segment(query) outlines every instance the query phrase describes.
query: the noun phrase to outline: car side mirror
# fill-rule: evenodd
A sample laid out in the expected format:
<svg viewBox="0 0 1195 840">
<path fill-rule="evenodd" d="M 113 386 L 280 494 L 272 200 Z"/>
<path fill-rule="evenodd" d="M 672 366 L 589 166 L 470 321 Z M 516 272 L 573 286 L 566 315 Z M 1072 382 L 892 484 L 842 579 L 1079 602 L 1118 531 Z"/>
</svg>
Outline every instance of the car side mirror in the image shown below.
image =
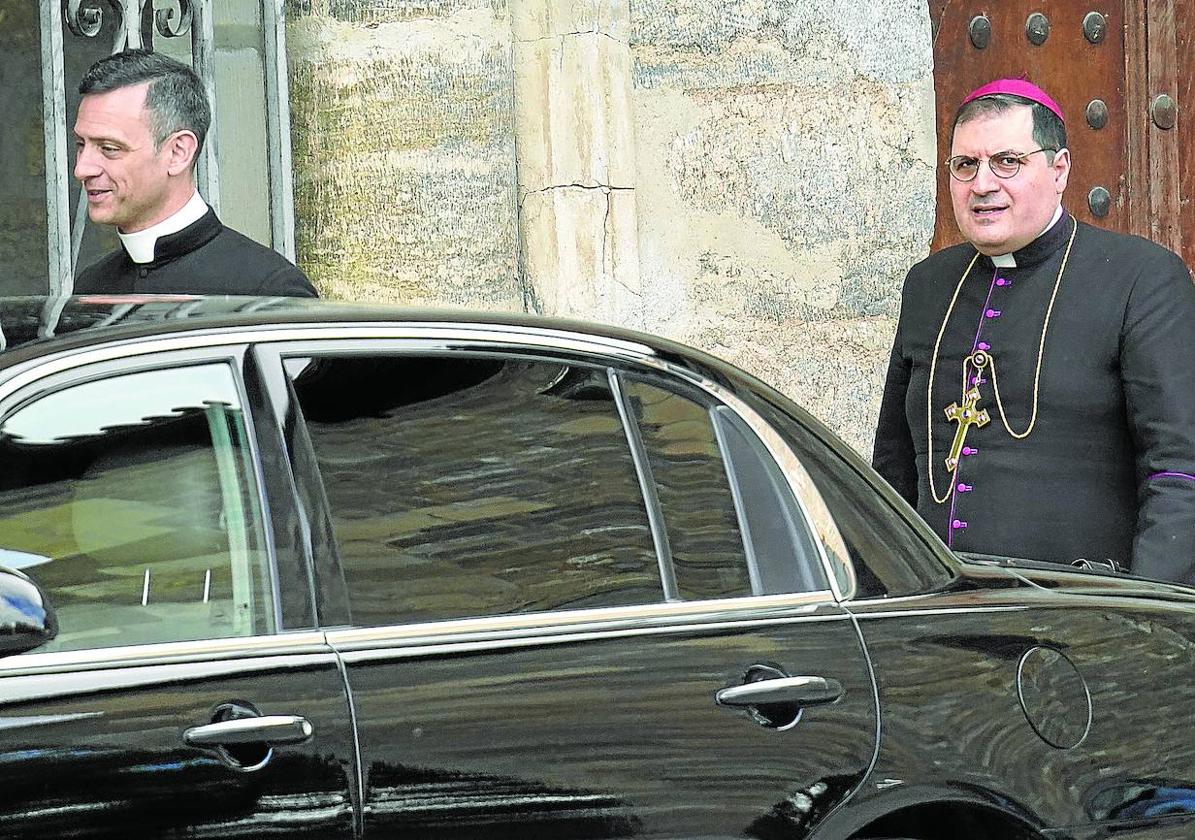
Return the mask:
<svg viewBox="0 0 1195 840">
<path fill-rule="evenodd" d="M 21 572 L 0 565 L 0 656 L 22 653 L 36 648 L 56 637 L 58 630 L 56 614 L 42 590 L 33 580 Z"/>
</svg>

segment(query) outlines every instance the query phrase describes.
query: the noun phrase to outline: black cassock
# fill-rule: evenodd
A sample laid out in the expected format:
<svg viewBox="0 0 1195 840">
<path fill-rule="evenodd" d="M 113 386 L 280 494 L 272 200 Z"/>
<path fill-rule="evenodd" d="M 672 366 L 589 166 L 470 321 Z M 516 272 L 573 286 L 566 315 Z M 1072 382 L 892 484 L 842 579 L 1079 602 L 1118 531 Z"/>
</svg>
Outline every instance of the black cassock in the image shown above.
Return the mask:
<svg viewBox="0 0 1195 840">
<path fill-rule="evenodd" d="M 967 244 L 944 249 L 911 268 L 904 284 L 900 318 L 888 368 L 872 464 L 954 550 L 1069 563 L 1078 558 L 1112 559 L 1144 576 L 1195 583 L 1195 290 L 1188 270 L 1175 254 L 1149 241 L 1088 226 L 1065 213 L 1052 228 L 1014 256 L 1017 267 L 996 268 L 988 257 L 980 256 L 959 288 L 960 279 L 977 251 Z M 945 463 L 959 426 L 947 419 L 945 408 L 963 402 L 963 360 L 976 349 L 985 350 L 993 361 L 978 373 L 979 409 L 989 412 L 990 423 L 969 427 L 954 476 Z M 996 383 L 1011 432 L 1023 434 L 1031 422 L 1039 345 L 1054 286 L 1073 231 L 1075 240 L 1051 310 L 1037 389 L 1039 407 L 1031 433 L 1023 439 L 1013 438 L 1000 415 L 995 394 Z M 932 354 L 941 329 L 933 392 L 926 401 Z M 956 287 L 958 298 L 942 330 Z M 932 470 L 936 496 L 931 493 L 927 470 Z M 927 409 L 932 430 L 932 460 L 927 425 Z"/>
<path fill-rule="evenodd" d="M 122 247 L 112 251 L 80 272 L 74 284 L 74 294 L 121 293 L 150 294 L 257 295 L 315 297 L 317 292 L 304 273 L 280 254 L 223 225 L 210 207 L 204 216 L 182 230 L 159 238 L 155 244 L 154 260 L 146 264 L 136 264 Z"/>
</svg>

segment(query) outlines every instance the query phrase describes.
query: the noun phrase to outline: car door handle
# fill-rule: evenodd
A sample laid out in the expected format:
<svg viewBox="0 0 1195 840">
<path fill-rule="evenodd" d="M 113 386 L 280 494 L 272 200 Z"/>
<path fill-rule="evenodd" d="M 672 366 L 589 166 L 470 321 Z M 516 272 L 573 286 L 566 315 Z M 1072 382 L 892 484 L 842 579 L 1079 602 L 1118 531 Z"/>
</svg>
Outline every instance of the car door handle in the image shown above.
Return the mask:
<svg viewBox="0 0 1195 840">
<path fill-rule="evenodd" d="M 290 715 L 269 715 L 265 716 L 226 720 L 189 728 L 184 731 L 184 741 L 187 745 L 197 747 L 211 747 L 263 743 L 271 745 L 294 744 L 305 742 L 311 738 L 314 730 L 309 721 L 302 717 Z"/>
<path fill-rule="evenodd" d="M 830 703 L 840 698 L 843 693 L 843 687 L 838 681 L 816 676 L 795 676 L 760 680 L 719 690 L 714 697 L 719 705 L 738 707 L 754 707 L 768 704 L 787 703 L 802 706 L 809 706 Z"/>
</svg>

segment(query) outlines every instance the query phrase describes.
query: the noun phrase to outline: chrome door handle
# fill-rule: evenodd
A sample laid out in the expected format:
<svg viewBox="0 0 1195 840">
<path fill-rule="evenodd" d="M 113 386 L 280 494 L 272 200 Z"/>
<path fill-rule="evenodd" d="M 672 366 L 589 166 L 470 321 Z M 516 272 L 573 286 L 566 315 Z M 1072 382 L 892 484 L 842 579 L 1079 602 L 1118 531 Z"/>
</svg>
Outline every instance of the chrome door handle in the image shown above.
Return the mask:
<svg viewBox="0 0 1195 840">
<path fill-rule="evenodd" d="M 273 745 L 303 743 L 311 738 L 314 730 L 309 721 L 302 717 L 290 715 L 271 715 L 265 716 L 232 719 L 189 728 L 184 731 L 183 738 L 187 745 L 197 747 L 213 747 L 243 744 L 254 744 L 263 743 Z"/>
<path fill-rule="evenodd" d="M 820 705 L 833 702 L 843 695 L 843 687 L 838 681 L 816 676 L 795 676 L 760 680 L 719 690 L 714 697 L 719 705 L 738 707 L 752 707 L 776 703 L 787 703 L 802 706 Z"/>
</svg>

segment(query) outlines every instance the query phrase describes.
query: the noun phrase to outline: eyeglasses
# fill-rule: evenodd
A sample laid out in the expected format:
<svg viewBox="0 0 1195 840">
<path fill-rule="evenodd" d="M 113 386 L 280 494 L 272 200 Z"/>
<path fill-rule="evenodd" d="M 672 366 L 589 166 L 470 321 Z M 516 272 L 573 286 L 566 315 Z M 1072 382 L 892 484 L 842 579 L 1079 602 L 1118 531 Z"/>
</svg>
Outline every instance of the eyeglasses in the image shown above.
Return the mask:
<svg viewBox="0 0 1195 840">
<path fill-rule="evenodd" d="M 1010 151 L 999 152 L 987 158 L 989 168 L 999 178 L 1008 179 L 1016 176 L 1029 156 L 1041 152 L 1059 152 L 1054 148 L 1040 148 L 1031 152 L 1021 153 Z M 970 156 L 957 155 L 948 159 L 945 163 L 952 177 L 961 182 L 968 182 L 974 180 L 978 173 L 981 159 Z"/>
</svg>

